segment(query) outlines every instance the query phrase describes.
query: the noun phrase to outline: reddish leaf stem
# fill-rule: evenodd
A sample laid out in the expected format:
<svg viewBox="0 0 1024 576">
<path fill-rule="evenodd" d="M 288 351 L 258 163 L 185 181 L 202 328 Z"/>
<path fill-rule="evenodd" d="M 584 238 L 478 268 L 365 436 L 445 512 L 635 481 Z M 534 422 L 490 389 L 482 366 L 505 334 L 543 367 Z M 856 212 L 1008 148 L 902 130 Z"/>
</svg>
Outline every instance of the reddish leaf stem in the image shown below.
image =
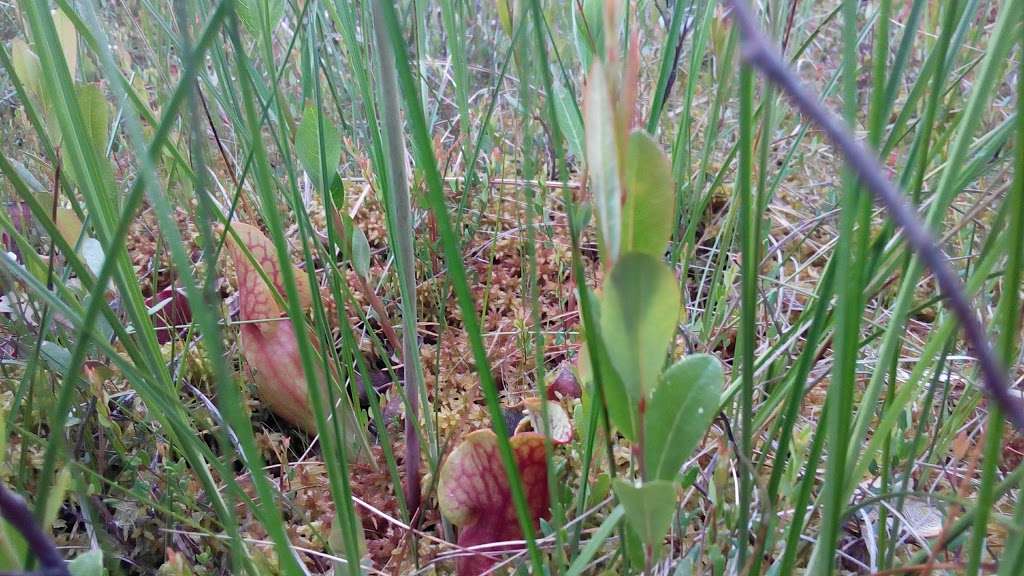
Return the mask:
<svg viewBox="0 0 1024 576">
<path fill-rule="evenodd" d="M 54 544 L 36 523 L 32 513 L 22 497 L 7 489 L 5 485 L 0 482 L 0 515 L 12 525 L 24 538 L 30 550 L 41 564 L 43 574 L 55 576 L 68 576 L 69 574 L 65 563 Z"/>
<path fill-rule="evenodd" d="M 783 91 L 798 110 L 821 128 L 840 151 L 861 182 L 889 212 L 891 218 L 902 230 L 907 242 L 933 274 L 951 309 L 961 323 L 967 342 L 977 358 L 982 375 L 984 390 L 996 403 L 1009 420 L 1020 430 L 1024 430 L 1024 406 L 1011 395 L 1008 375 L 992 350 L 983 328 L 973 310 L 960 281 L 949 266 L 947 260 L 933 235 L 928 231 L 905 200 L 905 194 L 887 179 L 885 170 L 875 155 L 853 137 L 845 123 L 820 103 L 813 93 L 803 86 L 759 28 L 754 15 L 747 3 L 741 0 L 729 0 L 734 22 L 739 26 L 743 43 L 743 58 Z"/>
</svg>

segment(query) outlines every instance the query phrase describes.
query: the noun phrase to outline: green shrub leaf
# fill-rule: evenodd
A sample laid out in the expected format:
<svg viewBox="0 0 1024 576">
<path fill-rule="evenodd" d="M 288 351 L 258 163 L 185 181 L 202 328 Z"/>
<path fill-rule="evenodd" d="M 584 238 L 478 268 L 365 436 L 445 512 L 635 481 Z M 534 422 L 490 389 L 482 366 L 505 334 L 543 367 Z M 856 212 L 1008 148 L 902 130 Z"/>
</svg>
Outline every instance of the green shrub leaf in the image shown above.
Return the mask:
<svg viewBox="0 0 1024 576">
<path fill-rule="evenodd" d="M 554 108 L 559 124 L 564 131 L 570 152 L 578 158 L 582 158 L 584 141 L 584 135 L 582 119 L 572 95 L 561 83 L 554 85 Z"/>
<path fill-rule="evenodd" d="M 101 549 L 93 549 L 78 556 L 67 565 L 68 572 L 73 576 L 102 576 L 105 572 L 103 565 L 103 554 Z"/>
<path fill-rule="evenodd" d="M 574 40 L 580 60 L 584 69 L 589 68 L 596 56 L 599 61 L 604 50 L 604 19 L 603 10 L 605 4 L 603 0 L 583 0 L 582 9 L 582 15 L 578 9 L 572 10 Z"/>
<path fill-rule="evenodd" d="M 243 24 L 254 37 L 262 38 L 265 21 L 271 30 L 284 18 L 284 0 L 236 0 L 237 12 Z"/>
<path fill-rule="evenodd" d="M 323 151 L 324 163 L 327 169 L 328 185 L 333 181 L 342 148 L 341 138 L 335 126 L 325 118 L 321 119 L 321 113 L 312 106 L 307 106 L 304 112 L 302 120 L 297 129 L 295 140 L 296 152 L 303 167 L 318 190 L 323 193 L 327 193 L 321 174 L 321 154 L 320 141 L 321 135 L 320 128 L 322 125 Z"/>
<path fill-rule="evenodd" d="M 88 136 L 93 146 L 102 154 L 106 151 L 109 134 L 109 107 L 106 99 L 98 87 L 92 84 L 83 84 L 76 86 L 76 95 Z"/>
<path fill-rule="evenodd" d="M 650 546 L 659 546 L 668 532 L 676 507 L 676 488 L 673 482 L 661 480 L 650 481 L 638 486 L 621 479 L 613 479 L 613 488 L 615 493 L 623 507 L 627 521 L 636 532 L 643 543 Z"/>
<path fill-rule="evenodd" d="M 658 257 L 663 255 L 671 235 L 676 209 L 676 194 L 669 160 L 656 141 L 644 131 L 636 131 L 629 137 L 625 173 L 626 198 L 622 216 L 623 221 L 622 242 L 623 250 L 639 251 Z"/>
<path fill-rule="evenodd" d="M 604 346 L 598 346 L 600 371 L 605 399 L 611 424 L 628 440 L 636 440 L 638 427 L 637 402 L 640 397 L 632 398 L 626 389 L 625 383 L 611 363 Z M 591 406 L 600 406 L 594 403 L 598 400 L 596 387 L 593 378 L 593 370 L 588 349 L 584 346 L 581 350 L 580 368 L 580 378 L 588 384 L 588 392 L 584 400 L 584 409 L 589 410 Z M 600 326 L 600 316 L 597 322 Z"/>
<path fill-rule="evenodd" d="M 619 177 L 619 163 L 615 132 L 616 124 L 608 82 L 602 66 L 595 63 L 588 78 L 585 108 L 585 146 L 586 162 L 590 180 L 590 188 L 597 211 L 603 259 L 608 263 L 615 262 L 620 252 L 621 218 L 621 185 Z"/>
<path fill-rule="evenodd" d="M 64 11 L 55 9 L 51 13 L 54 25 L 56 29 L 58 38 L 67 66 L 71 78 L 75 79 L 78 69 L 78 40 L 79 36 L 74 24 Z"/>
<path fill-rule="evenodd" d="M 668 369 L 654 392 L 645 417 L 645 458 L 646 478 L 674 481 L 681 467 L 713 420 L 720 398 L 723 380 L 723 373 L 720 363 L 715 357 L 704 354 L 688 356 Z"/>
<path fill-rule="evenodd" d="M 371 259 L 370 249 L 367 238 L 360 227 L 353 225 L 351 228 L 351 259 L 353 268 L 358 275 L 363 278 L 368 278 Z"/>
<path fill-rule="evenodd" d="M 56 373 L 62 376 L 66 375 L 68 366 L 71 356 L 71 352 L 66 348 L 52 341 L 43 341 L 40 346 L 40 353 L 47 366 Z"/>
<path fill-rule="evenodd" d="M 12 41 L 10 50 L 11 54 L 11 58 L 16 75 L 28 92 L 34 96 L 39 97 L 41 90 L 41 84 L 40 76 L 41 72 L 39 59 L 36 55 L 21 38 L 16 38 Z"/>
<path fill-rule="evenodd" d="M 614 267 L 605 283 L 605 291 L 601 308 L 601 325 L 602 337 L 612 364 L 617 371 L 634 406 L 642 397 L 647 397 L 657 382 L 665 361 L 666 352 L 675 330 L 679 311 L 679 292 L 675 278 L 668 266 L 650 255 L 633 252 L 624 255 Z"/>
</svg>

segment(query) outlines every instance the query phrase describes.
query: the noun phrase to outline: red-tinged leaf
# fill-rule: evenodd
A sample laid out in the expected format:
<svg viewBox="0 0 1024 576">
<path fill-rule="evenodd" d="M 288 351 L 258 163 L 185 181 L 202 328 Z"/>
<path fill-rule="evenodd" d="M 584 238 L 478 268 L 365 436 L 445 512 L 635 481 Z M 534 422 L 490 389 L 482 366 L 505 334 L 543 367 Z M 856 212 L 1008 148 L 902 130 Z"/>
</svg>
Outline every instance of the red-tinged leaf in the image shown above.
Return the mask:
<svg viewBox="0 0 1024 576">
<path fill-rule="evenodd" d="M 264 323 L 241 325 L 241 348 L 247 362 L 253 370 L 259 396 L 264 403 L 279 416 L 310 433 L 316 433 L 315 418 L 308 399 L 307 383 L 303 369 L 293 325 L 288 319 Z"/>
<path fill-rule="evenodd" d="M 277 301 L 271 288 L 238 243 L 229 234 L 226 246 L 235 264 L 240 303 L 241 333 L 241 348 L 248 364 L 252 367 L 259 397 L 279 416 L 310 433 L 316 433 L 315 418 L 307 395 L 307 381 L 303 370 L 294 327 Z M 281 279 L 281 270 L 273 244 L 256 227 L 242 223 L 233 223 L 233 227 L 241 243 L 247 248 L 253 259 L 274 285 L 272 289 L 283 295 L 285 291 Z M 303 303 L 308 304 L 311 294 L 307 278 L 303 271 L 297 269 L 295 276 Z M 321 372 L 316 375 L 322 386 L 326 382 Z"/>
<path fill-rule="evenodd" d="M 458 544 L 463 547 L 523 539 L 513 503 L 507 476 L 498 453 L 497 436 L 490 430 L 478 430 L 469 434 L 449 456 L 441 470 L 438 487 L 438 499 L 441 512 L 447 519 L 460 528 Z M 540 519 L 549 517 L 549 497 L 543 435 L 532 432 L 514 435 L 510 440 L 532 519 L 536 525 Z M 496 563 L 493 557 L 482 554 L 460 556 L 457 565 L 458 576 L 476 576 L 486 571 Z M 487 552 L 502 552 L 499 548 L 489 548 Z"/>
<path fill-rule="evenodd" d="M 273 284 L 273 288 L 283 298 L 286 293 L 281 276 L 281 270 L 274 245 L 257 227 L 236 221 L 232 226 L 240 241 L 248 250 L 255 262 L 255 266 L 232 236 L 228 235 L 227 249 L 235 264 L 240 298 L 240 314 L 242 321 L 279 318 L 285 311 L 278 303 L 270 286 L 267 285 L 256 266 L 262 269 L 266 276 Z M 312 302 L 312 294 L 306 273 L 296 268 L 294 275 L 300 299 L 305 308 Z"/>
<path fill-rule="evenodd" d="M 582 389 L 571 367 L 567 366 L 562 366 L 547 385 L 547 395 L 549 400 L 557 400 L 561 398 L 580 398 L 582 394 Z"/>
<path fill-rule="evenodd" d="M 241 325 L 241 338 L 240 345 L 247 362 L 252 369 L 259 397 L 274 413 L 310 434 L 317 434 L 316 418 L 309 399 L 307 378 L 303 368 L 294 326 L 286 317 L 276 321 Z M 344 441 L 348 443 L 350 453 L 357 456 L 366 454 L 365 447 L 357 430 L 358 422 L 352 406 L 340 401 L 335 408 L 335 414 L 343 420 Z M 327 400 L 327 380 L 319 364 L 315 367 L 316 379 L 321 391 L 321 397 Z M 311 332 L 306 336 L 316 349 L 317 340 Z"/>
<path fill-rule="evenodd" d="M 185 328 L 177 328 L 191 323 L 191 311 L 186 294 L 182 291 L 172 287 L 168 287 L 144 301 L 149 310 L 157 309 L 151 315 L 159 344 L 163 344 L 170 341 L 176 333 L 181 333 Z"/>
</svg>

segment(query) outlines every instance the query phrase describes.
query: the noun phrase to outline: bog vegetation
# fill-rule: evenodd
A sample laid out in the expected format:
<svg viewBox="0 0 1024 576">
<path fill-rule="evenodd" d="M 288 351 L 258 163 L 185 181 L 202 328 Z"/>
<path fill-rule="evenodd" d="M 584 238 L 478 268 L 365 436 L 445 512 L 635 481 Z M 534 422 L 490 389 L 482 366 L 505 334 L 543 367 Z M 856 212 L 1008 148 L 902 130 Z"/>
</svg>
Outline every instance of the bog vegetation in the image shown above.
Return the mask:
<svg viewBox="0 0 1024 576">
<path fill-rule="evenodd" d="M 736 25 L 742 0 L 404 1 L 290 0 L 14 0 L 0 3 L 0 233 L 0 572 L 42 574 L 715 574 L 1023 574 L 1024 570 L 1024 434 L 1013 424 L 1022 395 L 1021 301 L 1024 260 L 1024 128 L 1019 95 L 1024 76 L 1024 0 L 761 1 L 751 16 L 795 79 L 817 99 L 800 110 L 763 70 L 755 36 Z M 880 168 L 941 250 L 944 278 L 845 158 L 807 106 L 832 110 L 881 162 Z M 970 318 L 950 304 L 959 295 L 971 303 Z"/>
</svg>

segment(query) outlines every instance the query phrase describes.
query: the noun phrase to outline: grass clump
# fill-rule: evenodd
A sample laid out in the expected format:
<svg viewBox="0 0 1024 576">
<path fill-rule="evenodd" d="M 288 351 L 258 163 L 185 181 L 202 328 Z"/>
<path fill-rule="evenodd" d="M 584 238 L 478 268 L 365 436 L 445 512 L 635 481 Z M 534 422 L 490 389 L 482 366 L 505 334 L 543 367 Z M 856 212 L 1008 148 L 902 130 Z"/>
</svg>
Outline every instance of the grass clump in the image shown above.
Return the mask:
<svg viewBox="0 0 1024 576">
<path fill-rule="evenodd" d="M 901 218 L 872 202 L 873 185 L 769 73 L 729 11 L 747 3 L 580 1 L 354 3 L 342 0 L 21 1 L 0 3 L 0 233 L 0 483 L 0 571 L 130 574 L 522 573 L 897 574 L 1022 573 L 1024 437 L 1013 422 L 1021 395 L 1021 274 L 1024 257 L 1024 125 L 1021 114 L 1022 1 L 763 1 L 751 19 L 806 89 L 875 155 L 941 252 L 945 277 Z M 993 403 L 993 375 L 1011 384 Z M 964 301 L 980 330 L 964 332 Z"/>
</svg>

